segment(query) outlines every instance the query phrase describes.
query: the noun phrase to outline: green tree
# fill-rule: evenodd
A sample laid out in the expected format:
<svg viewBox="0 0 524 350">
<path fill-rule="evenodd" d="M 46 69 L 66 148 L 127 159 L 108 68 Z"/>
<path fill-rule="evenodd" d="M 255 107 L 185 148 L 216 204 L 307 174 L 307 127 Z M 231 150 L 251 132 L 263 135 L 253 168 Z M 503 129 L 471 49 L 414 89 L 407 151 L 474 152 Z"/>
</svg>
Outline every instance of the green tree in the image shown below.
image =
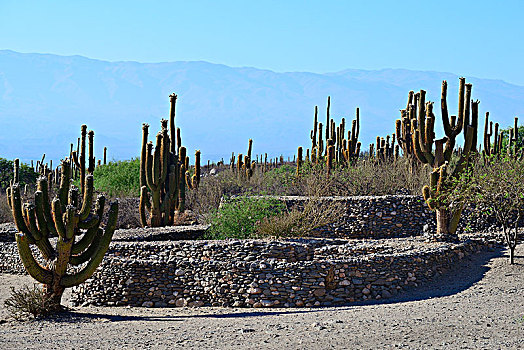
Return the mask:
<svg viewBox="0 0 524 350">
<path fill-rule="evenodd" d="M 465 173 L 459 178 L 453 192 L 446 198 L 448 204 L 469 202 L 474 204 L 478 214 L 490 214 L 494 216 L 498 224 L 502 226 L 502 233 L 510 251 L 510 264 L 514 264 L 514 252 L 518 241 L 519 233 L 523 228 L 519 226 L 524 218 L 524 160 L 511 157 L 499 159 L 492 157 L 485 162 L 477 162 L 474 166 L 474 171 Z"/>
</svg>

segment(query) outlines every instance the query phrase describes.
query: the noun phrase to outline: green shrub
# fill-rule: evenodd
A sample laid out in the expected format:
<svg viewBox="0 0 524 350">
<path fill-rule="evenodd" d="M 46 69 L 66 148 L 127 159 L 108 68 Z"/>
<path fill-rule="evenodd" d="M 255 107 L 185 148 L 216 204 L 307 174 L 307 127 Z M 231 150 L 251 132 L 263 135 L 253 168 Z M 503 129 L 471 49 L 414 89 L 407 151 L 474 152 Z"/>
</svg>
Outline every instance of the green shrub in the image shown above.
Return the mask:
<svg viewBox="0 0 524 350">
<path fill-rule="evenodd" d="M 10 183 L 13 179 L 14 167 L 14 162 L 0 157 L 0 189 L 5 191 L 7 187 L 9 187 Z M 20 164 L 19 173 L 19 181 L 22 186 L 29 184 L 35 184 L 37 179 L 38 175 L 31 167 L 25 164 Z"/>
<path fill-rule="evenodd" d="M 137 157 L 131 160 L 123 161 L 110 162 L 107 164 L 96 167 L 94 174 L 94 185 L 97 190 L 98 191 L 106 193 L 111 197 L 116 197 L 139 196 L 140 192 L 140 161 Z"/>
<path fill-rule="evenodd" d="M 252 238 L 256 238 L 255 232 L 255 228 L 258 222 L 265 218 L 280 214 L 286 210 L 286 205 L 276 199 L 261 197 L 254 197 L 241 196 L 234 197 L 223 203 L 219 209 L 212 213 L 209 219 L 211 226 L 204 236 L 205 239 L 220 239 L 235 238 L 239 239 Z"/>
</svg>

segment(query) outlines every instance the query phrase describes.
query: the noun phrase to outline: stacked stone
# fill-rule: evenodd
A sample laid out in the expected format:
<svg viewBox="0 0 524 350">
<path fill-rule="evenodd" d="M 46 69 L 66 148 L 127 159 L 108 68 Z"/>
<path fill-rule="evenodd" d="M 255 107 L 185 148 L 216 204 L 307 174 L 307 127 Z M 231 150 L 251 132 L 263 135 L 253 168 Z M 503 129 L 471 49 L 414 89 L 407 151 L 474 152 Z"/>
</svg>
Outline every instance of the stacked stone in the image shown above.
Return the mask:
<svg viewBox="0 0 524 350">
<path fill-rule="evenodd" d="M 395 239 L 387 244 L 379 244 L 375 241 L 361 242 L 349 241 L 343 244 L 332 244 L 327 240 L 315 240 L 299 242 L 279 241 L 226 241 L 162 243 L 123 243 L 113 244 L 101 268 L 85 284 L 75 288 L 72 301 L 78 305 L 125 305 L 151 307 L 203 306 L 261 307 L 304 307 L 341 305 L 363 300 L 388 298 L 407 288 L 416 286 L 449 269 L 461 259 L 488 246 L 485 240 L 470 240 L 457 244 L 424 244 L 422 239 Z"/>
</svg>

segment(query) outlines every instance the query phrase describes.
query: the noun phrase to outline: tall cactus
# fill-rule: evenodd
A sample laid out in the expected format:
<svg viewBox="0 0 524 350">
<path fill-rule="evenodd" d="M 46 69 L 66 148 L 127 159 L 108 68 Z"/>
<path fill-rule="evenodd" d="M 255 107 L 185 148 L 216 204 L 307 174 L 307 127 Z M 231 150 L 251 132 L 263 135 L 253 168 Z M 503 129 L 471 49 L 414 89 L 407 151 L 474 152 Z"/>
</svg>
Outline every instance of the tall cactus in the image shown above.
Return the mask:
<svg viewBox="0 0 524 350">
<path fill-rule="evenodd" d="M 140 164 L 140 201 L 139 212 L 142 226 L 160 227 L 173 224 L 176 211 L 183 212 L 185 208 L 185 193 L 186 185 L 192 188 L 192 182 L 186 180 L 186 170 L 188 166 L 188 158 L 186 158 L 186 148 L 181 145 L 181 136 L 180 129 L 175 127 L 175 109 L 177 97 L 175 94 L 170 94 L 170 111 L 169 120 L 161 119 L 161 130 L 156 136 L 156 142 L 153 152 L 153 142 L 148 142 L 149 124 L 143 124 L 141 157 Z M 197 171 L 200 172 L 200 153 L 198 150 Z M 198 187 L 199 176 L 194 182 Z"/>
<path fill-rule="evenodd" d="M 71 173 L 70 163 L 67 159 L 62 162 L 61 184 L 56 197 L 50 203 L 48 180 L 44 177 L 40 177 L 37 182 L 37 190 L 34 196 L 34 203 L 22 203 L 19 183 L 14 183 L 7 192 L 8 200 L 17 229 L 16 240 L 20 257 L 28 273 L 36 280 L 44 285 L 44 291 L 59 309 L 62 296 L 65 289 L 79 284 L 90 278 L 101 262 L 107 250 L 116 227 L 118 212 L 118 201 L 110 203 L 109 218 L 104 230 L 100 227 L 105 204 L 105 199 L 102 195 L 97 198 L 94 212 L 92 209 L 94 192 L 92 175 L 87 175 L 84 182 L 85 190 L 80 198 L 79 190 L 70 184 Z M 43 259 L 47 262 L 43 265 L 34 257 L 31 245 L 37 246 Z M 50 235 L 58 235 L 58 240 L 55 247 L 51 246 Z"/>
<path fill-rule="evenodd" d="M 449 180 L 459 176 L 466 167 L 471 152 L 475 150 L 473 143 L 476 139 L 478 124 L 478 107 L 479 101 L 470 100 L 472 84 L 465 84 L 465 78 L 459 78 L 459 109 L 458 118 L 453 116 L 449 119 L 447 104 L 447 82 L 443 80 L 441 99 L 441 115 L 446 136 L 440 139 L 435 139 L 434 127 L 436 118 L 433 112 L 433 102 L 425 102 L 425 91 L 421 90 L 414 100 L 417 105 L 417 117 L 411 120 L 413 144 L 416 158 L 423 164 L 427 164 L 433 168 L 430 179 L 430 186 L 424 186 L 422 191 L 426 202 L 430 209 L 436 211 L 437 231 L 432 240 L 457 240 L 456 231 L 463 207 L 450 207 L 441 199 L 453 184 Z M 448 170 L 455 144 L 456 137 L 461 133 L 462 129 L 466 130 L 463 151 L 453 170 Z M 472 114 L 470 122 L 470 110 Z"/>
<path fill-rule="evenodd" d="M 361 144 L 358 140 L 360 128 L 360 117 L 359 108 L 356 109 L 356 118 L 352 122 L 352 126 L 351 130 L 347 132 L 347 139 L 345 138 L 346 130 L 346 121 L 343 117 L 339 126 L 331 117 L 330 112 L 331 100 L 328 95 L 326 111 L 326 116 L 325 133 L 324 131 L 323 124 L 318 122 L 318 107 L 315 106 L 313 129 L 309 132 L 312 143 L 311 152 L 311 162 L 315 164 L 320 164 L 324 159 L 327 165 L 327 159 L 331 154 L 328 152 L 333 152 L 331 161 L 332 167 L 334 163 L 341 165 L 347 165 L 354 164 L 360 155 Z M 333 146 L 333 151 L 330 151 L 329 145 Z"/>
</svg>

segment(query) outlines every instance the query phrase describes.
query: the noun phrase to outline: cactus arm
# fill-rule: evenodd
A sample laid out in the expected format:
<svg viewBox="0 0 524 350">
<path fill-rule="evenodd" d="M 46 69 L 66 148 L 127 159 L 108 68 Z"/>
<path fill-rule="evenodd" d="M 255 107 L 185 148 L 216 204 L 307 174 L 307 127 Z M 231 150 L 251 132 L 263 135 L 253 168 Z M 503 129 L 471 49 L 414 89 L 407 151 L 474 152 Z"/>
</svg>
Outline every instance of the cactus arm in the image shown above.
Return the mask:
<svg viewBox="0 0 524 350">
<path fill-rule="evenodd" d="M 83 200 L 81 209 L 78 215 L 80 221 L 83 221 L 87 219 L 90 213 L 91 208 L 93 203 L 94 183 L 93 175 L 88 175 L 87 174 L 85 184 L 86 182 L 86 189 L 83 194 Z"/>
<path fill-rule="evenodd" d="M 424 164 L 428 163 L 428 161 L 425 156 L 418 140 L 420 131 L 417 128 L 413 134 L 412 133 L 415 155 L 420 162 Z M 380 144 L 377 139 L 377 155 L 380 148 Z"/>
<path fill-rule="evenodd" d="M 10 209 L 11 211 L 12 209 L 12 204 L 11 200 L 12 202 L 11 193 L 11 189 L 9 186 L 6 190 L 6 197 L 8 205 Z"/>
<path fill-rule="evenodd" d="M 60 284 L 66 288 L 80 284 L 89 278 L 100 264 L 108 248 L 115 230 L 117 221 L 118 211 L 118 200 L 110 204 L 109 216 L 105 231 L 99 243 L 98 249 L 97 249 L 95 254 L 82 270 L 73 274 L 67 274 L 61 279 Z"/>
<path fill-rule="evenodd" d="M 484 133 L 483 142 L 484 140 L 484 150 L 487 156 L 491 156 L 491 137 L 493 134 L 493 122 L 489 122 L 489 112 L 486 112 L 485 118 Z M 488 126 L 489 124 L 489 128 L 488 130 Z"/>
<path fill-rule="evenodd" d="M 139 212 L 141 225 L 144 227 L 148 225 L 147 221 L 146 210 L 146 209 L 149 211 L 151 207 L 151 203 L 150 203 L 146 186 L 142 186 L 141 189 L 140 197 Z"/>
<path fill-rule="evenodd" d="M 169 95 L 170 101 L 169 127 L 170 139 L 171 139 L 170 150 L 171 154 L 175 154 L 177 149 L 176 146 L 175 142 L 176 132 L 175 124 L 176 110 L 176 106 L 177 94 L 173 93 Z"/>
<path fill-rule="evenodd" d="M 145 123 L 142 126 L 142 141 L 141 148 L 140 169 L 140 187 L 144 186 L 147 184 L 146 175 L 146 169 L 147 153 L 148 135 L 148 131 L 149 125 Z"/>
<path fill-rule="evenodd" d="M 20 189 L 18 183 L 14 183 L 11 188 L 11 203 L 12 213 L 14 220 L 16 226 L 19 232 L 25 234 L 29 244 L 34 244 L 35 242 L 34 238 L 32 234 L 27 226 L 23 213 L 21 200 Z"/>
<path fill-rule="evenodd" d="M 425 141 L 426 133 L 425 128 L 426 124 L 425 101 L 425 93 L 427 93 L 423 90 L 420 90 L 419 97 L 419 106 L 418 115 L 417 128 L 419 131 L 418 136 L 419 134 L 417 142 L 419 143 L 419 145 L 420 149 L 424 151 L 426 150 L 426 139 Z"/>
<path fill-rule="evenodd" d="M 49 232 L 56 236 L 59 235 L 54 224 L 52 212 L 49 200 L 48 183 L 46 178 L 40 177 L 37 181 L 37 190 L 42 192 L 43 212 L 44 217 L 47 224 L 47 228 Z"/>
<path fill-rule="evenodd" d="M 446 135 L 449 137 L 453 132 L 453 130 L 449 120 L 449 117 L 447 103 L 447 81 L 444 80 L 442 83 L 441 98 L 441 115 L 443 123 L 444 130 Z"/>
<path fill-rule="evenodd" d="M 54 198 L 52 202 L 53 215 L 55 226 L 57 232 L 59 237 L 64 237 L 65 239 L 66 233 L 66 228 L 63 221 L 63 217 L 60 200 L 58 198 Z"/>
<path fill-rule="evenodd" d="M 104 233 L 103 228 L 98 228 L 94 230 L 95 234 L 85 250 L 78 254 L 73 255 L 73 251 L 70 260 L 70 265 L 80 265 L 90 260 L 94 256 L 97 251 L 102 237 Z"/>
<path fill-rule="evenodd" d="M 43 195 L 42 191 L 37 190 L 34 195 L 36 211 L 35 209 L 36 214 L 36 218 L 38 223 L 38 227 L 40 230 L 43 237 L 47 238 L 49 234 L 48 226 L 45 217 L 44 212 L 45 208 L 43 200 Z"/>
<path fill-rule="evenodd" d="M 170 162 L 169 161 L 170 155 L 169 150 L 170 146 L 170 142 L 167 131 L 164 131 L 162 141 L 161 156 L 160 154 L 161 162 L 161 172 L 159 184 L 165 184 L 166 179 L 169 171 Z"/>
<path fill-rule="evenodd" d="M 100 217 L 97 215 L 92 215 L 90 214 L 87 219 L 83 221 L 79 221 L 78 226 L 79 229 L 89 229 L 97 225 L 100 220 Z"/>
<path fill-rule="evenodd" d="M 68 199 L 70 186 L 70 179 L 69 164 L 66 162 L 62 162 L 62 170 L 60 187 L 58 193 L 58 198 L 59 196 L 61 202 L 64 206 L 68 203 Z M 47 187 L 49 186 L 49 182 L 47 182 Z"/>
<path fill-rule="evenodd" d="M 146 165 L 146 175 L 147 185 L 152 192 L 156 191 L 157 187 L 154 182 L 153 177 L 153 162 L 152 147 L 153 147 L 151 142 L 149 142 L 147 146 Z"/>
<path fill-rule="evenodd" d="M 464 148 L 461 156 L 452 174 L 452 178 L 457 178 L 462 172 L 465 168 L 467 163 L 467 161 L 469 158 L 469 154 L 472 148 L 473 134 L 476 130 L 471 126 L 467 126 L 466 129 L 467 129 L 467 133 L 466 135 Z"/>
<path fill-rule="evenodd" d="M 92 241 L 97 231 L 103 216 L 103 214 L 105 203 L 105 196 L 98 196 L 96 204 L 96 215 L 92 216 L 90 225 L 82 238 L 77 242 L 73 244 L 71 251 L 72 254 L 78 254 L 87 248 Z M 80 221 L 78 227 L 81 228 Z"/>
<path fill-rule="evenodd" d="M 79 254 L 87 248 L 91 243 L 96 236 L 97 232 L 99 228 L 98 225 L 87 230 L 81 239 L 77 242 L 73 244 L 71 251 L 71 253 L 76 255 Z"/>
<path fill-rule="evenodd" d="M 481 101 L 477 100 L 475 101 L 471 101 L 471 127 L 472 125 L 474 132 L 473 130 L 472 138 L 471 151 L 476 152 L 477 152 L 477 145 L 478 131 L 477 133 L 478 127 L 478 106 L 480 102 Z"/>
<path fill-rule="evenodd" d="M 37 226 L 35 210 L 35 205 L 26 205 L 26 216 L 32 236 L 44 259 L 49 260 L 54 257 L 54 250 L 46 236 L 44 236 Z"/>
<path fill-rule="evenodd" d="M 28 273 L 36 280 L 41 283 L 47 284 L 51 284 L 53 280 L 53 274 L 40 265 L 35 259 L 29 246 L 29 242 L 26 235 L 22 233 L 17 233 L 15 236 L 20 257 L 25 268 Z"/>
</svg>

